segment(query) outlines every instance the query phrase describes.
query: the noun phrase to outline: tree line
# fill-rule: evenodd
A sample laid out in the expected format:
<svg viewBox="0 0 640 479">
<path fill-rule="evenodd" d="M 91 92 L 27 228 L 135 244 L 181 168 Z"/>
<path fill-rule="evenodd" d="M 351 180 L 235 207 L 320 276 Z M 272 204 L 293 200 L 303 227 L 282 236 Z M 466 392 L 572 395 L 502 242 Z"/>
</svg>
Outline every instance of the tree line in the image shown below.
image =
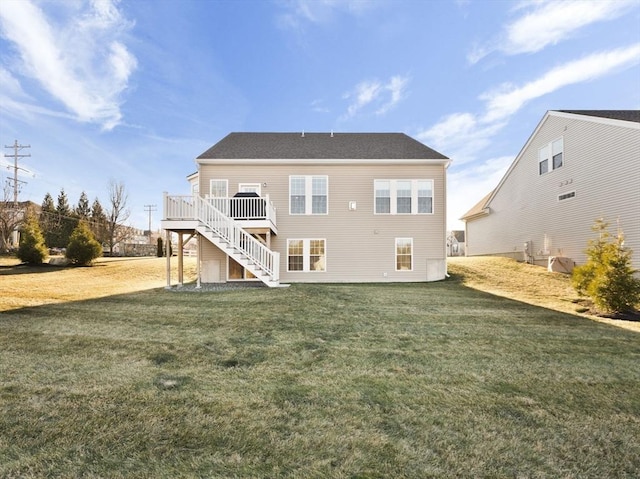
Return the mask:
<svg viewBox="0 0 640 479">
<path fill-rule="evenodd" d="M 76 205 L 71 207 L 67 194 L 62 188 L 55 201 L 50 193 L 46 193 L 40 211 L 37 215 L 37 222 L 47 248 L 67 248 L 73 233 L 80 222 L 85 223 L 98 243 L 112 254 L 115 245 L 131 236 L 132 228 L 126 225 L 130 212 L 127 206 L 128 195 L 123 183 L 111 180 L 108 185 L 108 202 L 105 208 L 97 198 L 90 204 L 87 194 L 83 190 Z M 0 230 L 3 249 L 7 249 L 10 237 L 14 229 L 25 222 L 27 215 L 24 207 L 5 200 L 0 206 Z"/>
</svg>

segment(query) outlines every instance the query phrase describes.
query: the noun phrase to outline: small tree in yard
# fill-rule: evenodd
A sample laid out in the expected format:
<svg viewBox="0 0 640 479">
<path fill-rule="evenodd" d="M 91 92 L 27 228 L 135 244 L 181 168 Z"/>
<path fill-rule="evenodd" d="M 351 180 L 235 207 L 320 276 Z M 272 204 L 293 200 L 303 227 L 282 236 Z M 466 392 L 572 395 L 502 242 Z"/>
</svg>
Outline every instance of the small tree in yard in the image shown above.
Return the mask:
<svg viewBox="0 0 640 479">
<path fill-rule="evenodd" d="M 81 220 L 72 233 L 66 249 L 66 258 L 70 260 L 72 264 L 83 266 L 91 264 L 93 260 L 102 255 L 102 247 L 94 236 L 86 222 Z"/>
<path fill-rule="evenodd" d="M 598 235 L 598 239 L 589 241 L 586 253 L 588 258 L 587 263 L 574 269 L 572 280 L 573 286 L 581 295 L 590 297 L 597 307 L 607 313 L 619 313 L 634 310 L 636 305 L 640 304 L 640 279 L 633 276 L 635 272 L 631 266 L 631 259 L 632 251 L 624 247 L 624 234 L 620 231 L 614 238 L 608 233 L 608 224 L 599 218 L 592 228 Z"/>
<path fill-rule="evenodd" d="M 42 264 L 44 260 L 47 256 L 48 252 L 38 220 L 34 215 L 29 214 L 21 231 L 21 237 L 17 255 L 22 262 L 32 264 Z"/>
</svg>

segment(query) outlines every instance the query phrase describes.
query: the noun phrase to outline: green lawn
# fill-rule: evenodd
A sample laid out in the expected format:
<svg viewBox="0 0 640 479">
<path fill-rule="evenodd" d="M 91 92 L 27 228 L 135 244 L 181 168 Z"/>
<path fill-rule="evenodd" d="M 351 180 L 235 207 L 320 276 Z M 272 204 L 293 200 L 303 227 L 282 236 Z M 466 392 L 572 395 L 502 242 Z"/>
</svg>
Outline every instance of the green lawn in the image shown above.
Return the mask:
<svg viewBox="0 0 640 479">
<path fill-rule="evenodd" d="M 247 478 L 405 478 L 450 477 L 569 478 L 638 477 L 640 469 L 640 334 L 471 289 L 458 278 L 440 283 L 395 285 L 294 285 L 289 288 L 201 293 L 154 290 L 10 310 L 0 313 L 0 477 Z"/>
</svg>

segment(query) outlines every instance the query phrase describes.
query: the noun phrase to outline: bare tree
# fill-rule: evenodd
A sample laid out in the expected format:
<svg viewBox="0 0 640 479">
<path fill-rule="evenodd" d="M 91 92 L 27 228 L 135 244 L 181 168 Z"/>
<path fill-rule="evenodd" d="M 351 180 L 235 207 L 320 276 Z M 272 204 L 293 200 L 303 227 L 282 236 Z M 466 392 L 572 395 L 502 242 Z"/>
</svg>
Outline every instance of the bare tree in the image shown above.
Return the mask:
<svg viewBox="0 0 640 479">
<path fill-rule="evenodd" d="M 112 179 L 109 183 L 108 189 L 109 201 L 106 214 L 107 218 L 107 240 L 109 247 L 110 255 L 113 255 L 114 246 L 131 236 L 132 228 L 125 225 L 130 215 L 130 211 L 127 207 L 128 196 L 123 182 L 119 182 Z"/>
<path fill-rule="evenodd" d="M 12 247 L 18 247 L 12 244 L 12 235 L 24 221 L 27 205 L 27 203 L 15 203 L 11 194 L 11 189 L 8 183 L 4 187 L 2 196 L 0 199 L 0 251 L 8 251 Z"/>
</svg>

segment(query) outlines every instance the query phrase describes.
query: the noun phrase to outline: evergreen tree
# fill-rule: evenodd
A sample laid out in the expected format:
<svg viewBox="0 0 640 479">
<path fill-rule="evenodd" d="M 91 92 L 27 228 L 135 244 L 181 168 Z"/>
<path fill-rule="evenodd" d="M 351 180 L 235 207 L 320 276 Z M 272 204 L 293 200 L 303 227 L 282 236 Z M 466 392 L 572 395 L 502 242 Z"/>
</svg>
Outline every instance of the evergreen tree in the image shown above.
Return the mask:
<svg viewBox="0 0 640 479">
<path fill-rule="evenodd" d="M 92 261 L 102 255 L 102 247 L 96 239 L 85 221 L 80 220 L 71 235 L 69 243 L 66 250 L 66 258 L 70 260 L 72 264 L 81 266 L 90 265 Z"/>
<path fill-rule="evenodd" d="M 590 297 L 596 306 L 605 312 L 616 313 L 632 310 L 640 303 L 640 280 L 634 276 L 635 272 L 631 266 L 631 259 L 632 251 L 624 247 L 624 234 L 620 231 L 613 239 L 608 231 L 608 224 L 599 218 L 592 228 L 598 235 L 598 239 L 589 241 L 589 246 L 586 252 L 588 260 L 585 264 L 574 269 L 572 279 L 572 283 L 579 294 Z"/>
<path fill-rule="evenodd" d="M 35 215 L 29 214 L 21 231 L 21 237 L 17 255 L 19 259 L 25 263 L 34 264 L 42 264 L 48 253 L 43 236 L 38 220 Z"/>
<path fill-rule="evenodd" d="M 64 248 L 68 244 L 70 236 L 77 224 L 77 220 L 68 202 L 67 196 L 63 188 L 61 190 L 58 199 L 56 209 L 58 232 L 58 236 L 56 239 L 56 244 L 53 246 Z"/>
<path fill-rule="evenodd" d="M 58 244 L 58 230 L 56 226 L 57 217 L 55 204 L 50 193 L 46 193 L 41 206 L 40 219 L 40 226 L 45 239 L 45 243 L 53 247 Z"/>
<path fill-rule="evenodd" d="M 107 241 L 107 230 L 106 226 L 107 220 L 106 215 L 102 206 L 97 197 L 93 203 L 91 208 L 90 219 L 90 227 L 96 239 L 100 244 L 105 245 Z"/>
<path fill-rule="evenodd" d="M 89 219 L 91 214 L 91 210 L 86 192 L 83 191 L 80 197 L 77 205 L 75 209 L 75 216 L 80 220 L 85 220 L 85 221 Z"/>
</svg>

